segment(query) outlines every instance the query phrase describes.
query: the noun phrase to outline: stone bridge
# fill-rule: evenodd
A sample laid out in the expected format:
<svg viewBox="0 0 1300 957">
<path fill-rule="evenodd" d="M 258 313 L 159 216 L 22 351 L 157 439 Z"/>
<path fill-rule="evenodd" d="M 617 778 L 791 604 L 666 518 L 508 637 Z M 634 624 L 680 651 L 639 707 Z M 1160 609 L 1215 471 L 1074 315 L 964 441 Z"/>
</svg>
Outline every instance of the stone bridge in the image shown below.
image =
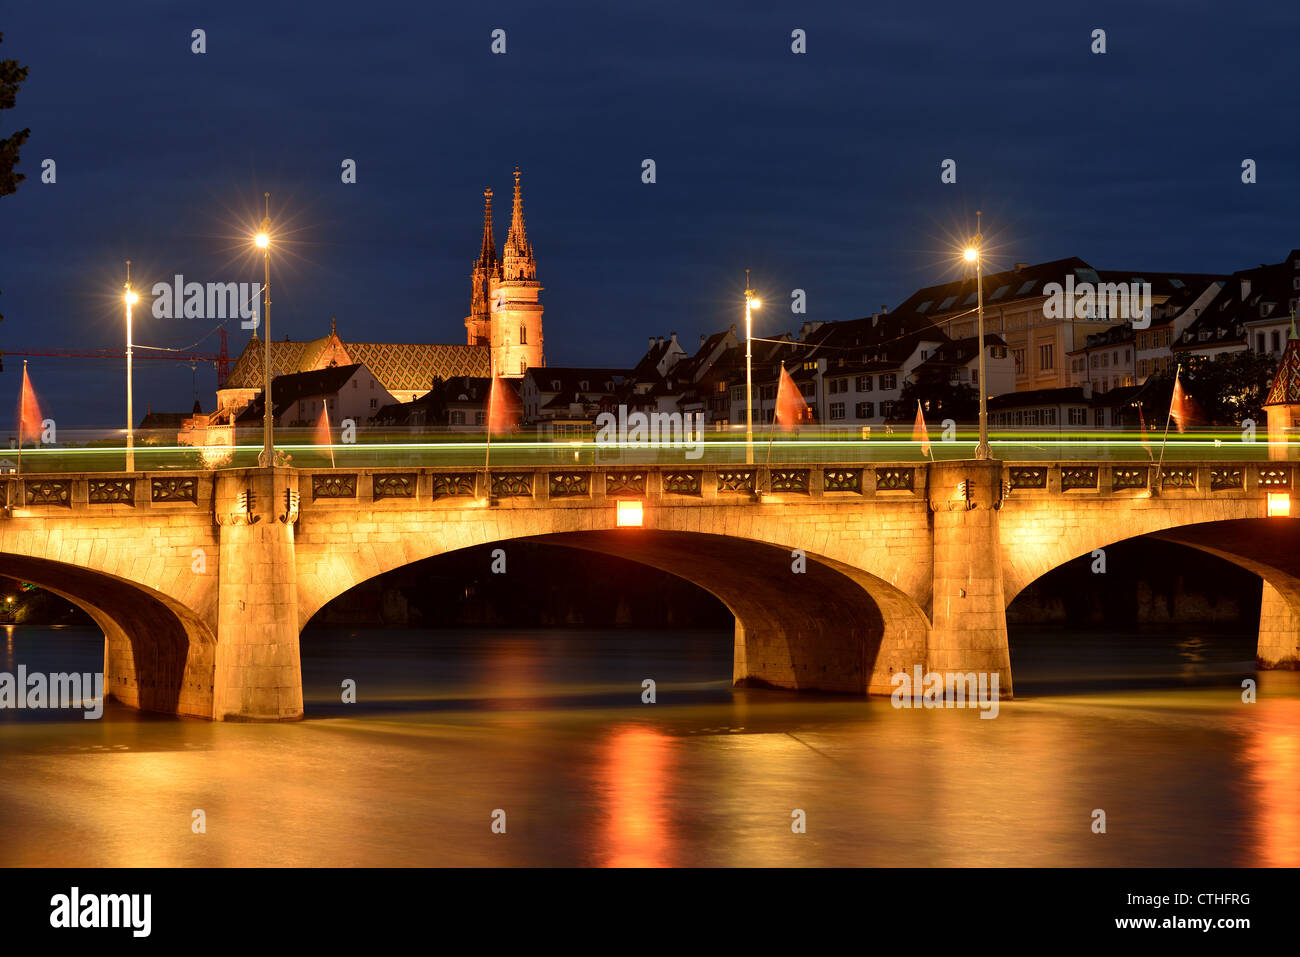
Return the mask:
<svg viewBox="0 0 1300 957">
<path fill-rule="evenodd" d="M 1274 463 L 1182 463 L 1163 466 L 1070 462 L 1048 464 L 958 461 L 939 463 L 771 466 L 621 466 L 521 469 L 235 469 L 199 472 L 45 474 L 6 478 L 0 520 L 0 573 L 53 591 L 86 610 L 105 631 L 105 686 L 116 700 L 143 709 L 226 720 L 289 720 L 303 715 L 298 634 L 314 614 L 335 597 L 373 576 L 431 556 L 488 543 L 533 540 L 621 556 L 683 577 L 716 595 L 735 616 L 734 683 L 862 694 L 889 694 L 891 673 L 918 665 L 933 671 L 998 671 L 1004 695 L 1013 689 L 1004 608 L 1031 582 L 1067 561 L 1122 540 L 1147 534 L 1212 553 L 1256 573 L 1263 583 L 1257 662 L 1261 668 L 1296 667 L 1300 626 L 1300 519 L 1270 516 L 1294 505 L 1295 465 Z M 619 501 L 641 503 L 641 527 L 619 526 Z"/>
</svg>

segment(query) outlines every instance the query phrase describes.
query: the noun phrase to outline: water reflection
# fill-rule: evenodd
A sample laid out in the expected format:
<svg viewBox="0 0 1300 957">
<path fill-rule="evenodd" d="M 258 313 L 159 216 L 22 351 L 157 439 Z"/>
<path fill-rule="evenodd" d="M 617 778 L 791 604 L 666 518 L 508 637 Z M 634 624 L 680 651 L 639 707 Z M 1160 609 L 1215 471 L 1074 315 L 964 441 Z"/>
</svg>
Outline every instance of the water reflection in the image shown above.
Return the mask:
<svg viewBox="0 0 1300 957">
<path fill-rule="evenodd" d="M 604 748 L 604 761 L 597 774 L 596 785 L 603 799 L 604 827 L 603 840 L 599 845 L 602 864 L 618 867 L 661 867 L 674 865 L 674 828 L 669 812 L 670 788 L 676 773 L 671 741 L 662 733 L 642 725 L 613 729 Z"/>
<path fill-rule="evenodd" d="M 972 710 L 894 710 L 886 701 L 730 689 L 730 633 L 436 632 L 353 629 L 307 633 L 303 640 L 307 721 L 286 725 L 213 724 L 112 708 L 101 722 L 56 713 L 0 712 L 0 864 L 37 865 L 742 865 L 1296 866 L 1300 851 L 1300 674 L 1261 674 L 1258 704 L 1241 702 L 1241 677 L 1253 674 L 1249 636 L 1018 634 L 1012 650 L 1019 697 L 989 722 Z M 47 671 L 97 670 L 103 637 L 87 630 L 18 628 L 5 630 L 5 661 Z M 357 680 L 358 705 L 339 703 L 340 681 Z M 490 813 L 508 810 L 508 834 L 491 834 Z M 641 681 L 657 680 L 657 704 L 641 703 Z M 1093 809 L 1107 811 L 1107 835 L 1090 830 Z M 190 831 L 195 808 L 206 811 L 208 834 Z M 807 815 L 807 834 L 790 829 L 796 808 Z"/>
</svg>

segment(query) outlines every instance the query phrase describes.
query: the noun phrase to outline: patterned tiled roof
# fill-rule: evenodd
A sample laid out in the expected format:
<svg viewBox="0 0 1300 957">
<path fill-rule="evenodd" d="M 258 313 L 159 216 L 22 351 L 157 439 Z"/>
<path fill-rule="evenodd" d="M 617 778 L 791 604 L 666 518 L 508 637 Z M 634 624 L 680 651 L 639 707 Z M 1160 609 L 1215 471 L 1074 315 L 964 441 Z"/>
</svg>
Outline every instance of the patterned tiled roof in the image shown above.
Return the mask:
<svg viewBox="0 0 1300 957">
<path fill-rule="evenodd" d="M 1300 339 L 1290 338 L 1280 361 L 1279 366 L 1264 406 L 1300 404 Z"/>
<path fill-rule="evenodd" d="M 272 376 L 312 371 L 333 362 L 338 365 L 363 363 L 389 392 L 429 390 L 435 378 L 448 379 L 461 376 L 484 377 L 490 375 L 490 353 L 488 347 L 453 344 L 396 343 L 344 343 L 334 334 L 310 341 L 274 341 L 269 344 Z M 259 339 L 251 339 L 220 388 L 245 389 L 261 388 L 263 379 L 263 342 Z"/>
</svg>

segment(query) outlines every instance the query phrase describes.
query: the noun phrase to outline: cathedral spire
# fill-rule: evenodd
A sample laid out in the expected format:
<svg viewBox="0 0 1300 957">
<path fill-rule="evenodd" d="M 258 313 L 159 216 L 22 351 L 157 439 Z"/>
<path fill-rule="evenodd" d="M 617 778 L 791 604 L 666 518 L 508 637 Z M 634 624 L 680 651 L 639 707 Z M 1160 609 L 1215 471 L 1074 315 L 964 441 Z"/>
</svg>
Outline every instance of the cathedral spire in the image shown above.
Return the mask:
<svg viewBox="0 0 1300 957">
<path fill-rule="evenodd" d="M 520 172 L 517 166 L 514 172 L 514 193 L 511 225 L 505 243 L 502 260 L 503 268 L 503 278 L 508 281 L 513 280 L 534 280 L 536 276 L 536 268 L 531 247 L 527 240 L 524 222 L 520 181 Z"/>
<path fill-rule="evenodd" d="M 490 270 L 496 263 L 496 257 L 492 215 L 492 189 L 489 187 L 484 190 L 485 206 L 482 245 L 479 259 L 475 267 Z"/>
</svg>

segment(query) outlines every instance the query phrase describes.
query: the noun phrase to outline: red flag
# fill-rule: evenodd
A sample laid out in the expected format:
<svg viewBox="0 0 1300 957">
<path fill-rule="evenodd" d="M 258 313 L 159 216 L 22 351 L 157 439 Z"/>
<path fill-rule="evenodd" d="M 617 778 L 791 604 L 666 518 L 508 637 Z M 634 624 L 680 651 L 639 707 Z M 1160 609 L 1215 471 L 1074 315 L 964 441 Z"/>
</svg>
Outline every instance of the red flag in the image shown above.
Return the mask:
<svg viewBox="0 0 1300 957">
<path fill-rule="evenodd" d="M 1182 387 L 1178 371 L 1177 370 L 1171 401 L 1169 414 L 1176 426 L 1179 433 L 1183 433 L 1188 425 L 1194 424 L 1199 418 L 1199 411 L 1194 399 L 1188 395 Z"/>
<path fill-rule="evenodd" d="M 323 403 L 320 417 L 315 427 L 314 439 L 316 444 L 323 446 L 328 446 L 333 444 L 328 416 L 328 409 L 327 405 Z"/>
<path fill-rule="evenodd" d="M 491 434 L 511 433 L 516 430 L 520 421 L 522 411 L 517 393 L 500 378 L 493 377 L 489 394 L 487 416 L 487 428 Z"/>
<path fill-rule="evenodd" d="M 23 437 L 36 438 L 41 434 L 43 418 L 24 363 L 20 400 L 19 419 L 19 430 L 20 444 Z"/>
<path fill-rule="evenodd" d="M 328 415 L 328 407 L 327 402 L 323 400 L 321 414 L 314 430 L 314 436 L 315 444 L 325 447 L 329 447 L 332 465 L 334 461 L 334 454 L 331 430 Z"/>
<path fill-rule="evenodd" d="M 777 428 L 785 430 L 794 428 L 800 424 L 813 422 L 812 413 L 786 369 L 781 367 L 774 413 L 774 422 Z"/>
<path fill-rule="evenodd" d="M 928 437 L 928 433 L 923 415 L 921 402 L 918 399 L 917 406 L 917 412 L 912 435 L 913 440 L 921 442 L 921 448 L 923 455 L 930 456 L 930 445 Z"/>
</svg>

